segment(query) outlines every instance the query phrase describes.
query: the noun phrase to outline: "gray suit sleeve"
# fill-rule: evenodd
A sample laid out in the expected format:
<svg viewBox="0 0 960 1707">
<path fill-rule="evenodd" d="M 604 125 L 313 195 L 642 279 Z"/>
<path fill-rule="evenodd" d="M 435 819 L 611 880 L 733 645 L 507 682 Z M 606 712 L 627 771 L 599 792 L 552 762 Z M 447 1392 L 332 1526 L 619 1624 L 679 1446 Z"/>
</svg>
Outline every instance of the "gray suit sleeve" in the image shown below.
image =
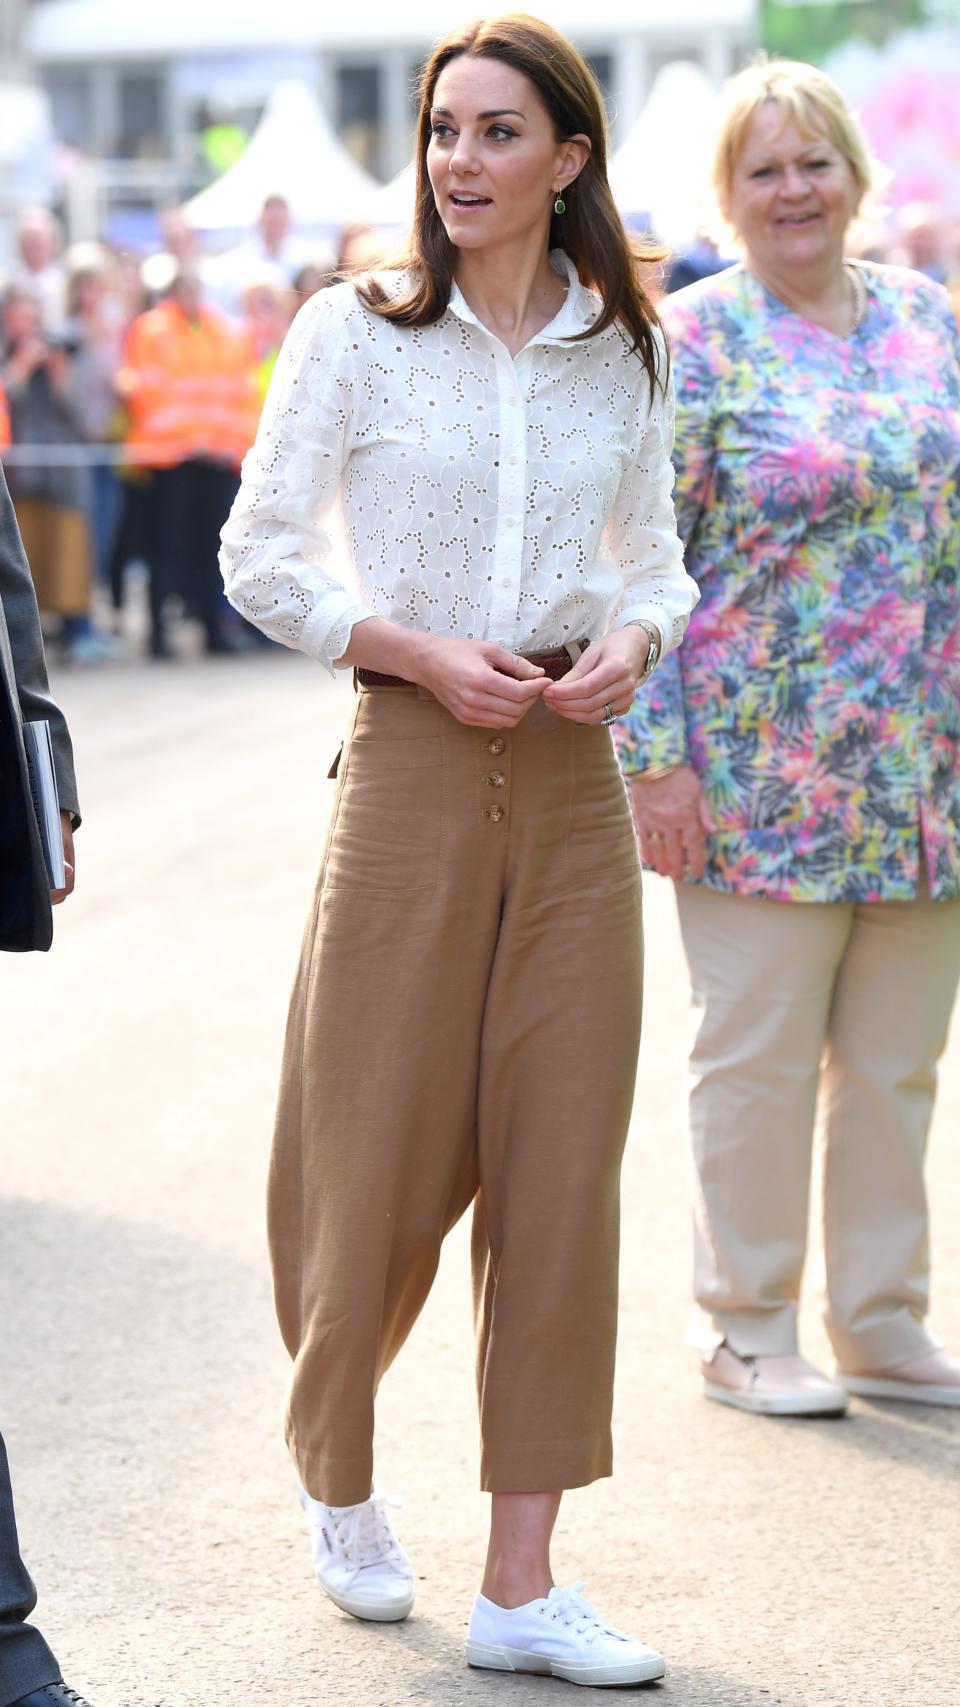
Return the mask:
<svg viewBox="0 0 960 1707">
<path fill-rule="evenodd" d="M 50 725 L 61 807 L 70 811 L 76 828 L 80 820 L 71 741 L 64 716 L 50 696 L 36 598 L 5 478 L 0 467 L 0 595 L 12 657 L 16 689 L 24 721 L 47 719 Z"/>
</svg>

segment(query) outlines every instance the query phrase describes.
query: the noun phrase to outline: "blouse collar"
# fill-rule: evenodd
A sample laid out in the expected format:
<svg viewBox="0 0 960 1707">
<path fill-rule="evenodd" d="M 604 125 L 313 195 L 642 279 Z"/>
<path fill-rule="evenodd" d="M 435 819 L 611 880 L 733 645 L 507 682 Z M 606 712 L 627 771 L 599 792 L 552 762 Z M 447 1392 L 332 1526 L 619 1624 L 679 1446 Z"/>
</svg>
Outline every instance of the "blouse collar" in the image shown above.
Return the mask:
<svg viewBox="0 0 960 1707">
<path fill-rule="evenodd" d="M 537 344 L 557 344 L 580 334 L 598 318 L 601 306 L 599 297 L 581 284 L 575 265 L 563 250 L 557 249 L 550 252 L 549 258 L 552 269 L 561 277 L 566 277 L 568 286 L 565 298 L 554 318 L 527 343 L 525 349 Z M 463 321 L 476 325 L 492 336 L 467 303 L 458 285 L 453 281 L 448 308 Z"/>
</svg>

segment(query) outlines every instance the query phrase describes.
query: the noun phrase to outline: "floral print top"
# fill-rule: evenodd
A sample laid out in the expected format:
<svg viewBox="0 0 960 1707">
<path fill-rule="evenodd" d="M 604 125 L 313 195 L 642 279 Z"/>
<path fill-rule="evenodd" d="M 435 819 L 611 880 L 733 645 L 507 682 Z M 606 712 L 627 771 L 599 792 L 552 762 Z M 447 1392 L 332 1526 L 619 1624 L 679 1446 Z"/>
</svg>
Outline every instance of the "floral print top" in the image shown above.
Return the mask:
<svg viewBox="0 0 960 1707">
<path fill-rule="evenodd" d="M 702 593 L 681 650 L 667 658 L 614 733 L 624 774 L 681 761 L 694 766 L 717 824 L 703 881 L 714 889 L 781 900 L 815 902 L 911 899 L 917 892 L 922 849 L 935 899 L 960 896 L 960 337 L 945 290 L 907 269 L 863 263 L 868 310 L 850 338 L 836 336 L 790 311 L 741 266 L 697 283 L 665 301 L 660 308 L 671 338 L 677 396 L 675 500 L 687 567 Z"/>
</svg>

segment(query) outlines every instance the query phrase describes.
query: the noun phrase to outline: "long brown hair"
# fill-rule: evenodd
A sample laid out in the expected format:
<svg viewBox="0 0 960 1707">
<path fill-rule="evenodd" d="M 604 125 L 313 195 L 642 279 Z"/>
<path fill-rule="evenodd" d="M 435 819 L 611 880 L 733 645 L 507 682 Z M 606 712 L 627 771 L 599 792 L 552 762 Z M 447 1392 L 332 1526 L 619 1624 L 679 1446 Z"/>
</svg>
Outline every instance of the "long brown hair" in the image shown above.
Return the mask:
<svg viewBox="0 0 960 1707">
<path fill-rule="evenodd" d="M 437 80 L 450 61 L 462 56 L 497 59 L 522 72 L 537 91 L 548 112 L 558 141 L 583 133 L 591 142 L 591 151 L 578 177 L 563 191 L 567 211 L 551 218 L 550 247 L 562 247 L 575 265 L 582 284 L 597 290 L 603 305 L 598 319 L 576 341 L 595 336 L 614 323 L 622 329 L 630 351 L 639 352 L 652 388 L 665 380 L 653 330 L 660 325 L 655 308 L 638 280 L 637 262 L 662 259 L 666 251 L 655 243 L 634 244 L 629 240 L 613 200 L 607 177 L 607 131 L 602 97 L 594 75 L 583 58 L 563 35 L 543 21 L 517 12 L 466 25 L 444 38 L 434 50 L 422 73 L 416 137 L 416 185 L 414 222 L 410 237 L 391 261 L 413 274 L 408 290 L 390 298 L 373 276 L 356 281 L 355 288 L 369 308 L 395 324 L 416 327 L 435 323 L 447 310 L 452 286 L 455 249 L 448 237 L 435 202 L 427 168 L 427 152 L 432 130 L 431 113 Z"/>
</svg>

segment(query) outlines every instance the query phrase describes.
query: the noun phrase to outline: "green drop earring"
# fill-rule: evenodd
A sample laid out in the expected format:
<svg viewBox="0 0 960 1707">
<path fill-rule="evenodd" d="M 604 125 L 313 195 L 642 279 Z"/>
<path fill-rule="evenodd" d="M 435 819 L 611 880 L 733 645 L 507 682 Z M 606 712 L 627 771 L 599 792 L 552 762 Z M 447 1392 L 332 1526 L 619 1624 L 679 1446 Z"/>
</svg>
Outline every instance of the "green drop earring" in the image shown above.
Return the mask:
<svg viewBox="0 0 960 1707">
<path fill-rule="evenodd" d="M 554 212 L 558 215 L 562 215 L 566 210 L 566 205 L 561 193 L 558 193 L 554 205 Z"/>
</svg>

